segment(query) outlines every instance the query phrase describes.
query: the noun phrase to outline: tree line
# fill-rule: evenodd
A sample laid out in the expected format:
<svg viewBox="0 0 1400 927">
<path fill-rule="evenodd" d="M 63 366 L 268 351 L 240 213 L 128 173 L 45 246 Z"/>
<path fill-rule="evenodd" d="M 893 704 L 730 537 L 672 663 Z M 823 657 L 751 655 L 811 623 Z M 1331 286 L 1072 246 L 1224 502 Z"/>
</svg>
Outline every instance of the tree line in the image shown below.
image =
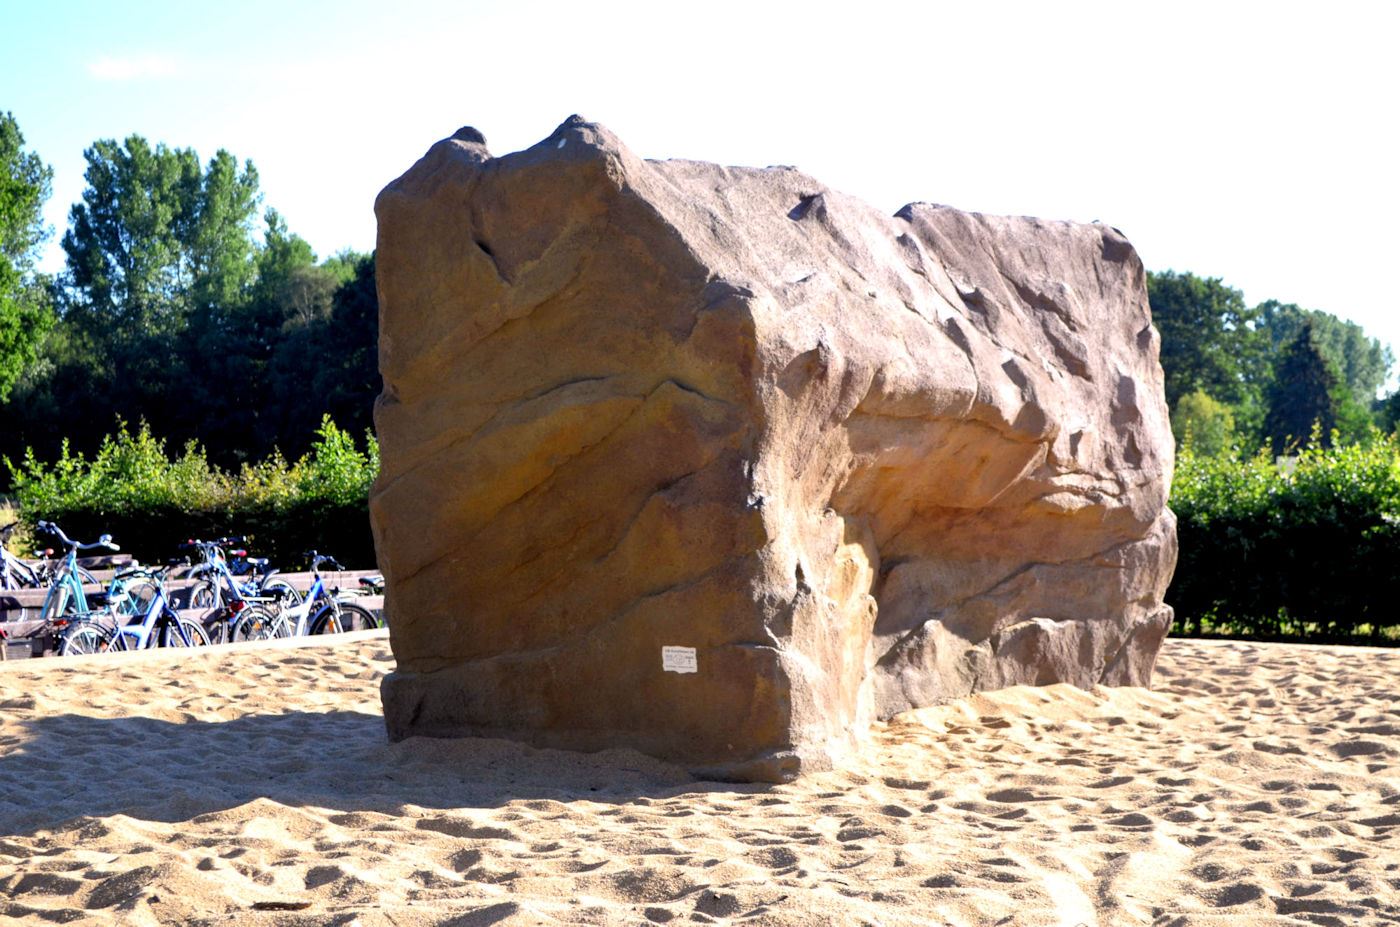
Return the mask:
<svg viewBox="0 0 1400 927">
<path fill-rule="evenodd" d="M 377 308 L 373 255 L 344 251 L 321 260 L 273 208 L 264 208 L 256 167 L 222 149 L 206 162 L 192 149 L 152 144 L 139 135 L 95 141 L 84 153 L 86 186 L 60 240 L 66 266 L 52 277 L 35 270 L 40 250 L 53 233 L 42 221 L 42 206 L 51 194 L 51 170 L 25 143 L 13 115 L 0 112 L 0 420 L 0 454 L 17 461 L 31 446 L 41 459 L 54 459 L 66 440 L 77 451 L 94 451 L 119 422 L 142 422 L 177 446 L 196 440 L 215 464 L 230 467 L 265 458 L 276 450 L 295 458 L 310 448 L 325 413 L 350 433 L 364 434 L 380 384 L 377 369 Z"/>
<path fill-rule="evenodd" d="M 1147 274 L 1152 317 L 1161 337 L 1161 360 L 1173 430 L 1178 442 L 1189 440 L 1197 452 L 1212 455 L 1234 450 L 1250 454 L 1264 446 L 1277 456 L 1317 445 L 1327 448 L 1337 439 L 1346 444 L 1368 441 L 1374 434 L 1392 432 L 1400 422 L 1400 390 L 1380 398 L 1394 361 L 1390 349 L 1366 334 L 1362 327 L 1328 313 L 1271 300 L 1249 307 L 1240 292 L 1219 279 L 1169 271 Z"/>
<path fill-rule="evenodd" d="M 0 454 L 16 461 L 32 446 L 41 459 L 55 459 L 65 439 L 77 451 L 94 451 L 121 422 L 142 423 L 177 447 L 196 440 L 216 466 L 235 467 L 278 451 L 294 459 L 309 448 L 324 414 L 355 435 L 370 429 L 372 402 L 380 387 L 376 360 L 377 314 L 373 256 L 346 251 L 320 259 L 273 208 L 264 208 L 255 166 L 221 149 L 205 163 L 192 149 L 153 144 L 140 136 L 95 141 L 84 153 L 86 186 L 60 239 L 66 266 L 53 277 L 36 272 L 38 252 L 53 233 L 42 223 L 42 206 L 51 194 L 51 169 L 29 150 L 12 115 L 0 112 L 0 418 Z M 1205 454 L 1269 447 L 1276 455 L 1320 443 L 1361 441 L 1400 422 L 1400 391 L 1377 399 L 1394 361 L 1390 351 L 1356 325 L 1324 312 L 1272 300 L 1252 306 L 1222 280 L 1169 271 L 1148 274 L 1149 299 L 1161 340 L 1161 360 L 1174 433 Z"/>
</svg>

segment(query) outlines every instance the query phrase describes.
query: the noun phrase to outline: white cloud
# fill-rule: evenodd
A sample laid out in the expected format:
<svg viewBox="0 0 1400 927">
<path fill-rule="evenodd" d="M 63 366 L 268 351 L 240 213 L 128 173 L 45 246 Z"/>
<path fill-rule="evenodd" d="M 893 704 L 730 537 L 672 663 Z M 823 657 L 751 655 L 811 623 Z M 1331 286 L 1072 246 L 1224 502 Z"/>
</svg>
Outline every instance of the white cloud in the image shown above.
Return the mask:
<svg viewBox="0 0 1400 927">
<path fill-rule="evenodd" d="M 103 81 L 124 81 L 151 78 L 173 77 L 179 70 L 176 60 L 168 56 L 148 55 L 146 56 L 103 56 L 88 64 L 88 72 L 93 78 Z"/>
</svg>

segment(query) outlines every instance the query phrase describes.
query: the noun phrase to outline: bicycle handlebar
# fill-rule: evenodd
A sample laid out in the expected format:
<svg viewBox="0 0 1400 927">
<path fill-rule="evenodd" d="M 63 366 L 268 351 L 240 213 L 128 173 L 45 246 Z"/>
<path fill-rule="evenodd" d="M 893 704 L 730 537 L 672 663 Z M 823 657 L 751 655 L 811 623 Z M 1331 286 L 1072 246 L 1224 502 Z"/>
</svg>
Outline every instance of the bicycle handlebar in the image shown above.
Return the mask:
<svg viewBox="0 0 1400 927">
<path fill-rule="evenodd" d="M 186 550 L 198 548 L 217 548 L 232 547 L 238 545 L 244 545 L 248 542 L 246 536 L 228 536 L 209 541 L 198 539 L 190 539 L 178 545 L 178 550 Z"/>
<path fill-rule="evenodd" d="M 83 543 L 71 540 L 55 523 L 44 521 L 39 521 L 36 526 L 39 531 L 47 533 L 57 538 L 66 547 L 72 550 L 89 550 L 99 548 L 104 548 L 114 551 L 120 551 L 120 546 L 113 542 L 110 534 L 102 534 L 97 541 L 89 543 Z"/>
<path fill-rule="evenodd" d="M 311 559 L 311 570 L 318 573 L 322 564 L 329 564 L 332 569 L 339 571 L 344 571 L 345 567 L 329 555 L 320 555 L 315 550 L 311 550 L 304 555 Z"/>
</svg>

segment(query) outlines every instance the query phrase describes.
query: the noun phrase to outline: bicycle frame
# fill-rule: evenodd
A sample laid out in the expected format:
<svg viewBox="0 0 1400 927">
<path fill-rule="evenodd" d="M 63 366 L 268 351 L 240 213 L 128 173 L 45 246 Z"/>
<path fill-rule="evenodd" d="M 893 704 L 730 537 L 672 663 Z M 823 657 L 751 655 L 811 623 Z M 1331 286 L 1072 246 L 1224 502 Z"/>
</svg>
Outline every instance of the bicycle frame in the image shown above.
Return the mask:
<svg viewBox="0 0 1400 927">
<path fill-rule="evenodd" d="M 189 541 L 189 545 L 198 549 L 204 560 L 190 572 L 201 576 L 214 584 L 216 588 L 221 587 L 227 589 L 229 601 L 256 600 L 263 598 L 260 593 L 262 584 L 277 574 L 277 570 L 273 569 L 254 575 L 250 569 L 236 574 L 222 546 L 221 542 Z M 247 554 L 240 550 L 235 555 Z M 219 593 L 222 605 L 223 594 Z M 248 578 L 240 579 L 245 574 Z"/>
<path fill-rule="evenodd" d="M 95 542 L 85 544 L 69 539 L 56 524 L 48 522 L 38 522 L 39 529 L 56 537 L 63 545 L 66 552 L 54 573 L 40 613 L 41 619 L 49 623 L 67 620 L 89 620 L 94 611 L 88 602 L 77 562 L 77 551 L 101 548 L 113 551 L 120 549 L 106 533 Z M 107 588 L 107 611 L 118 621 L 132 617 L 145 603 L 130 596 L 130 591 L 143 572 L 138 566 L 115 574 Z"/>
<path fill-rule="evenodd" d="M 71 544 L 48 591 L 40 615 L 48 621 L 68 612 L 64 607 L 68 599 L 74 603 L 72 613 L 80 619 L 89 617 L 91 613 L 77 570 L 76 544 Z"/>
<path fill-rule="evenodd" d="M 116 626 L 110 650 L 139 650 L 154 646 L 159 641 L 156 636 L 163 627 L 179 635 L 184 647 L 196 646 L 195 642 L 186 634 L 175 613 L 168 603 L 163 588 L 158 588 L 157 594 L 153 597 L 145 614 L 140 622 Z"/>
<path fill-rule="evenodd" d="M 42 582 L 39 570 L 12 554 L 0 545 L 0 589 L 36 588 L 46 584 Z"/>
<path fill-rule="evenodd" d="M 309 620 L 314 607 L 324 599 L 330 600 L 326 594 L 324 581 L 317 572 L 310 589 L 301 603 L 295 606 L 284 606 L 280 614 L 286 623 L 287 636 L 303 636 L 309 633 Z M 315 609 L 318 615 L 320 609 Z"/>
<path fill-rule="evenodd" d="M 326 563 L 336 570 L 345 569 L 331 557 L 319 555 L 316 551 L 310 551 L 313 582 L 305 598 L 295 606 L 284 605 L 279 613 L 278 637 L 306 636 L 315 633 L 325 633 L 325 622 L 317 620 L 328 611 L 333 622 L 330 626 L 330 633 L 338 633 L 346 629 L 341 624 L 342 608 L 339 601 L 340 589 L 328 590 L 320 571 L 321 565 Z"/>
<path fill-rule="evenodd" d="M 215 574 L 215 583 L 219 583 L 220 579 L 227 590 L 231 602 L 245 600 L 251 594 L 248 588 L 239 583 L 230 570 L 225 556 L 222 550 L 214 545 L 211 549 L 211 556 L 206 562 L 210 565 Z"/>
<path fill-rule="evenodd" d="M 294 605 L 281 597 L 271 595 L 263 590 L 262 584 L 273 578 L 276 570 L 265 571 L 258 582 L 240 582 L 231 571 L 220 542 L 192 541 L 188 544 L 198 548 L 204 561 L 198 568 L 204 575 L 204 582 L 213 584 L 218 602 L 221 637 L 225 643 L 231 639 L 245 608 L 258 605 L 270 605 L 275 619 L 271 626 L 273 637 L 304 636 L 327 627 L 334 632 L 342 630 L 339 618 L 341 612 L 334 592 L 329 591 L 320 573 L 321 563 L 329 563 L 338 569 L 342 569 L 332 558 L 311 552 L 313 582 L 307 594 Z M 332 623 L 319 620 L 329 609 L 336 620 Z"/>
<path fill-rule="evenodd" d="M 254 596 L 250 588 L 236 579 L 230 571 L 222 549 L 215 542 L 192 541 L 204 559 L 201 568 L 208 567 L 205 572 L 215 591 L 215 606 L 219 611 L 220 642 L 227 642 L 231 639 L 233 630 L 241 614 Z M 221 592 L 221 587 L 227 591 Z"/>
</svg>

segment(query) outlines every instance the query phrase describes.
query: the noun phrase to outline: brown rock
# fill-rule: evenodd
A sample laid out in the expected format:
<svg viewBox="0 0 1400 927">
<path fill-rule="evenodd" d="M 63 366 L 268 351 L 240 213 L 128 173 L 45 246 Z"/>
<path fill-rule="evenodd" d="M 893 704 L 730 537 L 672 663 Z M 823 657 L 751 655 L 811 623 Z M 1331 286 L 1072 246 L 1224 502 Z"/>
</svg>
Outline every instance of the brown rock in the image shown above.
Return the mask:
<svg viewBox="0 0 1400 927">
<path fill-rule="evenodd" d="M 574 116 L 532 149 L 493 159 L 477 131 L 462 128 L 384 190 L 377 203 L 383 393 L 376 411 L 383 467 L 370 502 L 398 667 L 382 686 L 389 736 L 486 734 L 581 750 L 628 745 L 718 776 L 775 780 L 832 762 L 873 719 L 980 690 L 1025 683 L 1146 684 L 1172 612 L 1161 600 L 1175 562 L 1174 518 L 1165 506 L 1173 453 L 1141 261 L 1121 234 L 1106 226 L 987 216 L 916 203 L 889 217 L 796 171 L 639 160 L 605 129 Z"/>
</svg>

